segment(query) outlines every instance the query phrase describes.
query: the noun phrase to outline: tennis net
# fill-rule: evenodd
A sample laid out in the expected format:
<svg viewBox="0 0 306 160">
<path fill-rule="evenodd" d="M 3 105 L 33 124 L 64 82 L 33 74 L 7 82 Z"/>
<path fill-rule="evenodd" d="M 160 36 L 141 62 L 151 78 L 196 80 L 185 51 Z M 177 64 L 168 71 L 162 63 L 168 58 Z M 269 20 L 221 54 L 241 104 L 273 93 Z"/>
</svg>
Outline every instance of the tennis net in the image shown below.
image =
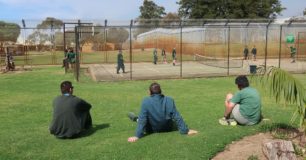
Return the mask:
<svg viewBox="0 0 306 160">
<path fill-rule="evenodd" d="M 243 59 L 241 58 L 229 58 L 229 64 L 228 62 L 228 58 L 222 58 L 210 57 L 197 54 L 194 55 L 194 60 L 199 63 L 210 66 L 222 68 L 239 68 L 243 67 Z"/>
</svg>

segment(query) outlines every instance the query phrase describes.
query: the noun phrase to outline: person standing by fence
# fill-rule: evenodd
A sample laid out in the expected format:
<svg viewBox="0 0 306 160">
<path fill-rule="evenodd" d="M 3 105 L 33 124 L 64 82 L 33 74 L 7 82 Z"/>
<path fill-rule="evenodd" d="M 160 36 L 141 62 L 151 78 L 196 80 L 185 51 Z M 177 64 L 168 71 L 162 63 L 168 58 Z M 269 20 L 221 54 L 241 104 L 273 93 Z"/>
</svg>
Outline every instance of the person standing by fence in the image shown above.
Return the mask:
<svg viewBox="0 0 306 160">
<path fill-rule="evenodd" d="M 155 48 L 153 51 L 153 62 L 156 66 L 158 58 L 157 52 L 157 49 Z"/>
<path fill-rule="evenodd" d="M 73 49 L 70 49 L 67 55 L 68 62 L 70 63 L 72 69 L 73 68 L 74 68 L 76 60 L 76 53 L 73 52 Z"/>
<path fill-rule="evenodd" d="M 172 52 L 173 66 L 177 65 L 176 64 L 176 50 L 177 49 L 173 48 Z"/>
<path fill-rule="evenodd" d="M 163 48 L 161 53 L 162 59 L 162 63 L 167 64 L 166 55 L 165 49 Z"/>
<path fill-rule="evenodd" d="M 296 53 L 296 48 L 294 46 L 290 46 L 290 51 L 292 60 L 291 63 L 295 63 Z"/>
<path fill-rule="evenodd" d="M 246 45 L 243 52 L 244 54 L 244 60 L 245 60 L 249 59 L 248 55 L 249 53 L 248 46 Z"/>
<path fill-rule="evenodd" d="M 68 57 L 67 59 L 68 55 L 68 51 L 66 48 L 64 51 L 64 57 L 62 67 L 67 67 L 67 70 L 69 68 L 68 61 Z"/>
<path fill-rule="evenodd" d="M 251 51 L 251 52 L 253 56 L 253 60 L 256 61 L 256 57 L 257 51 L 256 46 L 254 45 Z"/>
<path fill-rule="evenodd" d="M 119 52 L 117 56 L 117 74 L 119 74 L 119 70 L 122 69 L 123 73 L 125 73 L 125 68 L 124 61 L 123 57 L 122 50 L 119 50 Z"/>
</svg>

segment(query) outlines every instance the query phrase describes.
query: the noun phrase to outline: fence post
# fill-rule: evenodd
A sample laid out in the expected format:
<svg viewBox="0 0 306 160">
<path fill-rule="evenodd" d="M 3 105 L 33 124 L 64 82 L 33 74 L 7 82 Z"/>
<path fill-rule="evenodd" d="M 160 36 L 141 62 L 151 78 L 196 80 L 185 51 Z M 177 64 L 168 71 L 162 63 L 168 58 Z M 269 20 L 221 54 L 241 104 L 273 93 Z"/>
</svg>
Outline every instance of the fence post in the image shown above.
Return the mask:
<svg viewBox="0 0 306 160">
<path fill-rule="evenodd" d="M 133 64 L 132 59 L 132 30 L 133 20 L 131 20 L 130 23 L 130 29 L 129 27 L 130 31 L 130 54 L 129 52 L 130 56 L 129 54 L 130 58 L 129 56 L 130 60 L 130 80 L 132 80 L 132 62 Z"/>
<path fill-rule="evenodd" d="M 183 36 L 182 35 L 182 30 L 183 26 L 182 23 L 182 19 L 180 22 L 180 78 L 182 78 L 182 48 L 183 50 L 182 45 L 182 40 Z"/>
<path fill-rule="evenodd" d="M 267 62 L 267 58 L 268 46 L 268 37 L 269 25 L 270 25 L 272 21 L 270 19 L 266 27 L 266 35 L 265 50 L 265 56 L 264 67 L 266 71 Z"/>
<path fill-rule="evenodd" d="M 278 66 L 280 69 L 281 61 L 281 53 L 282 49 L 281 51 L 282 47 L 282 30 L 283 26 L 281 24 L 280 26 L 280 35 L 279 48 L 279 61 Z"/>
<path fill-rule="evenodd" d="M 104 33 L 104 47 L 105 53 L 104 51 L 105 55 L 104 53 L 104 60 L 106 64 L 107 62 L 107 28 L 106 30 L 107 26 L 107 20 L 105 20 Z"/>
<path fill-rule="evenodd" d="M 76 26 L 75 29 L 75 48 L 76 56 L 75 69 L 74 67 L 75 71 L 75 77 L 77 81 L 78 83 L 79 81 L 79 69 L 80 65 L 79 60 L 79 35 L 78 31 L 79 33 L 78 28 L 80 26 Z"/>
<path fill-rule="evenodd" d="M 230 53 L 230 27 L 228 24 L 228 49 L 227 53 L 228 51 L 227 60 L 228 63 L 227 64 L 227 77 L 229 75 L 230 61 L 229 63 Z"/>
</svg>

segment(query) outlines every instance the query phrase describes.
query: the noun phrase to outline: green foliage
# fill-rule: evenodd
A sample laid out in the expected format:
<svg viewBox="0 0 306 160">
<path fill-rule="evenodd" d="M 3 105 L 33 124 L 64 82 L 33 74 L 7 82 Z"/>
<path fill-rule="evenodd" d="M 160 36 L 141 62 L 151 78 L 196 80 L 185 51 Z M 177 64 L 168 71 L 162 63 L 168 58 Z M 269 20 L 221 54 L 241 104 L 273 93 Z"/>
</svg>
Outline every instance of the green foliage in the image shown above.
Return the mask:
<svg viewBox="0 0 306 160">
<path fill-rule="evenodd" d="M 16 42 L 18 37 L 20 33 L 20 26 L 17 24 L 13 23 L 9 23 L 2 21 L 0 21 L 0 41 L 9 41 Z"/>
<path fill-rule="evenodd" d="M 303 12 L 303 15 L 306 16 L 306 7 Z"/>
<path fill-rule="evenodd" d="M 172 13 L 170 12 L 166 14 L 162 19 L 161 25 L 179 25 L 179 23 L 181 20 L 178 14 L 176 13 Z"/>
<path fill-rule="evenodd" d="M 259 160 L 258 156 L 256 155 L 251 155 L 250 158 L 249 156 L 247 160 Z"/>
<path fill-rule="evenodd" d="M 36 28 L 39 29 L 61 29 L 63 25 L 63 21 L 52 17 L 47 17 L 46 19 L 41 22 L 43 23 L 38 24 Z"/>
<path fill-rule="evenodd" d="M 239 18 L 237 19 L 256 18 L 276 18 L 277 15 L 281 13 L 281 11 L 285 9 L 281 5 L 280 0 L 270 0 L 268 1 L 264 0 L 260 1 L 256 0 L 207 0 L 203 1 L 199 0 L 181 0 L 177 3 L 180 5 L 179 10 L 179 14 L 181 17 L 193 19 L 204 19 L 202 18 L 211 19 L 226 19 L 224 18 L 232 19 Z"/>
<path fill-rule="evenodd" d="M 299 156 L 303 157 L 304 153 L 303 154 L 303 149 L 299 147 L 299 146 L 294 143 L 292 143 L 293 145 L 294 150 L 296 155 Z"/>
<path fill-rule="evenodd" d="M 306 115 L 305 111 L 306 105 L 305 89 L 302 83 L 295 78 L 289 73 L 279 68 L 275 67 L 263 68 L 265 67 L 259 67 L 258 70 L 259 75 L 256 77 L 258 81 L 263 87 L 267 89 L 269 93 L 275 97 L 276 102 L 280 102 L 282 99 L 286 102 L 297 106 L 297 110 L 295 115 L 292 118 L 293 121 L 297 118 L 297 114 L 300 118 L 300 127 L 304 129 L 305 132 L 305 122 Z"/>
<path fill-rule="evenodd" d="M 33 33 L 28 36 L 26 41 L 28 44 L 35 45 L 43 45 L 46 41 L 50 40 L 50 38 L 48 34 L 38 31 L 40 30 L 35 30 Z"/>
<path fill-rule="evenodd" d="M 161 6 L 156 5 L 154 2 L 155 1 L 148 0 L 144 0 L 143 3 L 143 5 L 139 7 L 140 11 L 140 15 L 137 19 L 136 21 L 137 25 L 140 25 L 153 26 L 153 27 L 158 25 L 159 24 L 159 20 L 157 19 L 161 19 L 164 14 L 165 16 L 165 8 Z M 136 36 L 142 33 L 147 32 L 151 30 L 151 28 L 139 28 L 135 31 L 134 36 L 134 37 L 138 37 Z"/>
<path fill-rule="evenodd" d="M 118 47 L 122 48 L 121 45 L 121 44 L 127 40 L 129 36 L 129 32 L 124 28 L 111 28 L 108 30 L 107 37 L 107 42 L 114 43 L 121 46 Z"/>
<path fill-rule="evenodd" d="M 162 18 L 163 15 L 165 15 L 165 8 L 161 6 L 156 5 L 154 2 L 155 1 L 148 0 L 144 0 L 143 3 L 143 5 L 139 7 L 141 15 L 138 17 L 141 19 L 158 19 Z"/>
</svg>

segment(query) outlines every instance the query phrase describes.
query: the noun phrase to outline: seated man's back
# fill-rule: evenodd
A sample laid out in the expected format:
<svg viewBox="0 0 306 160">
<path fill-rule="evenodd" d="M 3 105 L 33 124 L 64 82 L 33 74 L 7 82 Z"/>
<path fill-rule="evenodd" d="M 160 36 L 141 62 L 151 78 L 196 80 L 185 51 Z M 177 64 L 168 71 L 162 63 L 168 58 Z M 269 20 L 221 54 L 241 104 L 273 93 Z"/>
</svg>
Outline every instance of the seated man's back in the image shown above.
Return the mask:
<svg viewBox="0 0 306 160">
<path fill-rule="evenodd" d="M 152 129 L 152 132 L 164 132 L 173 130 L 175 126 L 173 126 L 173 120 L 176 121 L 178 129 L 179 129 L 182 134 L 186 134 L 188 132 L 188 128 L 184 122 L 178 111 L 176 109 L 174 101 L 171 97 L 168 97 L 161 94 L 154 94 L 149 97 L 148 97 L 143 100 L 141 112 L 139 116 L 138 123 L 145 123 L 147 120 L 147 124 L 151 127 L 146 128 Z M 137 130 L 137 132 L 141 132 L 141 130 Z"/>
<path fill-rule="evenodd" d="M 71 92 L 67 93 L 63 93 L 63 95 L 56 97 L 53 102 L 53 119 L 50 128 L 50 133 L 55 135 L 56 137 L 61 138 L 71 138 L 76 136 L 81 133 L 84 129 L 88 129 L 92 126 L 92 122 L 89 110 L 90 110 L 91 106 L 90 104 L 83 100 L 73 95 L 72 94 L 72 84 L 71 86 Z M 70 86 L 71 82 L 66 81 L 61 84 L 61 87 L 64 83 L 64 86 Z"/>
<path fill-rule="evenodd" d="M 134 142 L 136 141 L 147 133 L 158 132 L 165 132 L 174 130 L 178 129 L 181 134 L 186 134 L 190 135 L 198 133 L 197 131 L 188 129 L 188 128 L 183 119 L 177 110 L 173 99 L 162 94 L 160 86 L 158 83 L 152 83 L 149 88 L 150 96 L 143 99 L 141 106 L 141 110 L 138 118 L 133 114 L 129 114 L 130 119 L 137 122 L 137 127 L 135 136 L 127 138 L 129 142 Z M 175 120 L 175 125 L 174 123 Z"/>
</svg>

